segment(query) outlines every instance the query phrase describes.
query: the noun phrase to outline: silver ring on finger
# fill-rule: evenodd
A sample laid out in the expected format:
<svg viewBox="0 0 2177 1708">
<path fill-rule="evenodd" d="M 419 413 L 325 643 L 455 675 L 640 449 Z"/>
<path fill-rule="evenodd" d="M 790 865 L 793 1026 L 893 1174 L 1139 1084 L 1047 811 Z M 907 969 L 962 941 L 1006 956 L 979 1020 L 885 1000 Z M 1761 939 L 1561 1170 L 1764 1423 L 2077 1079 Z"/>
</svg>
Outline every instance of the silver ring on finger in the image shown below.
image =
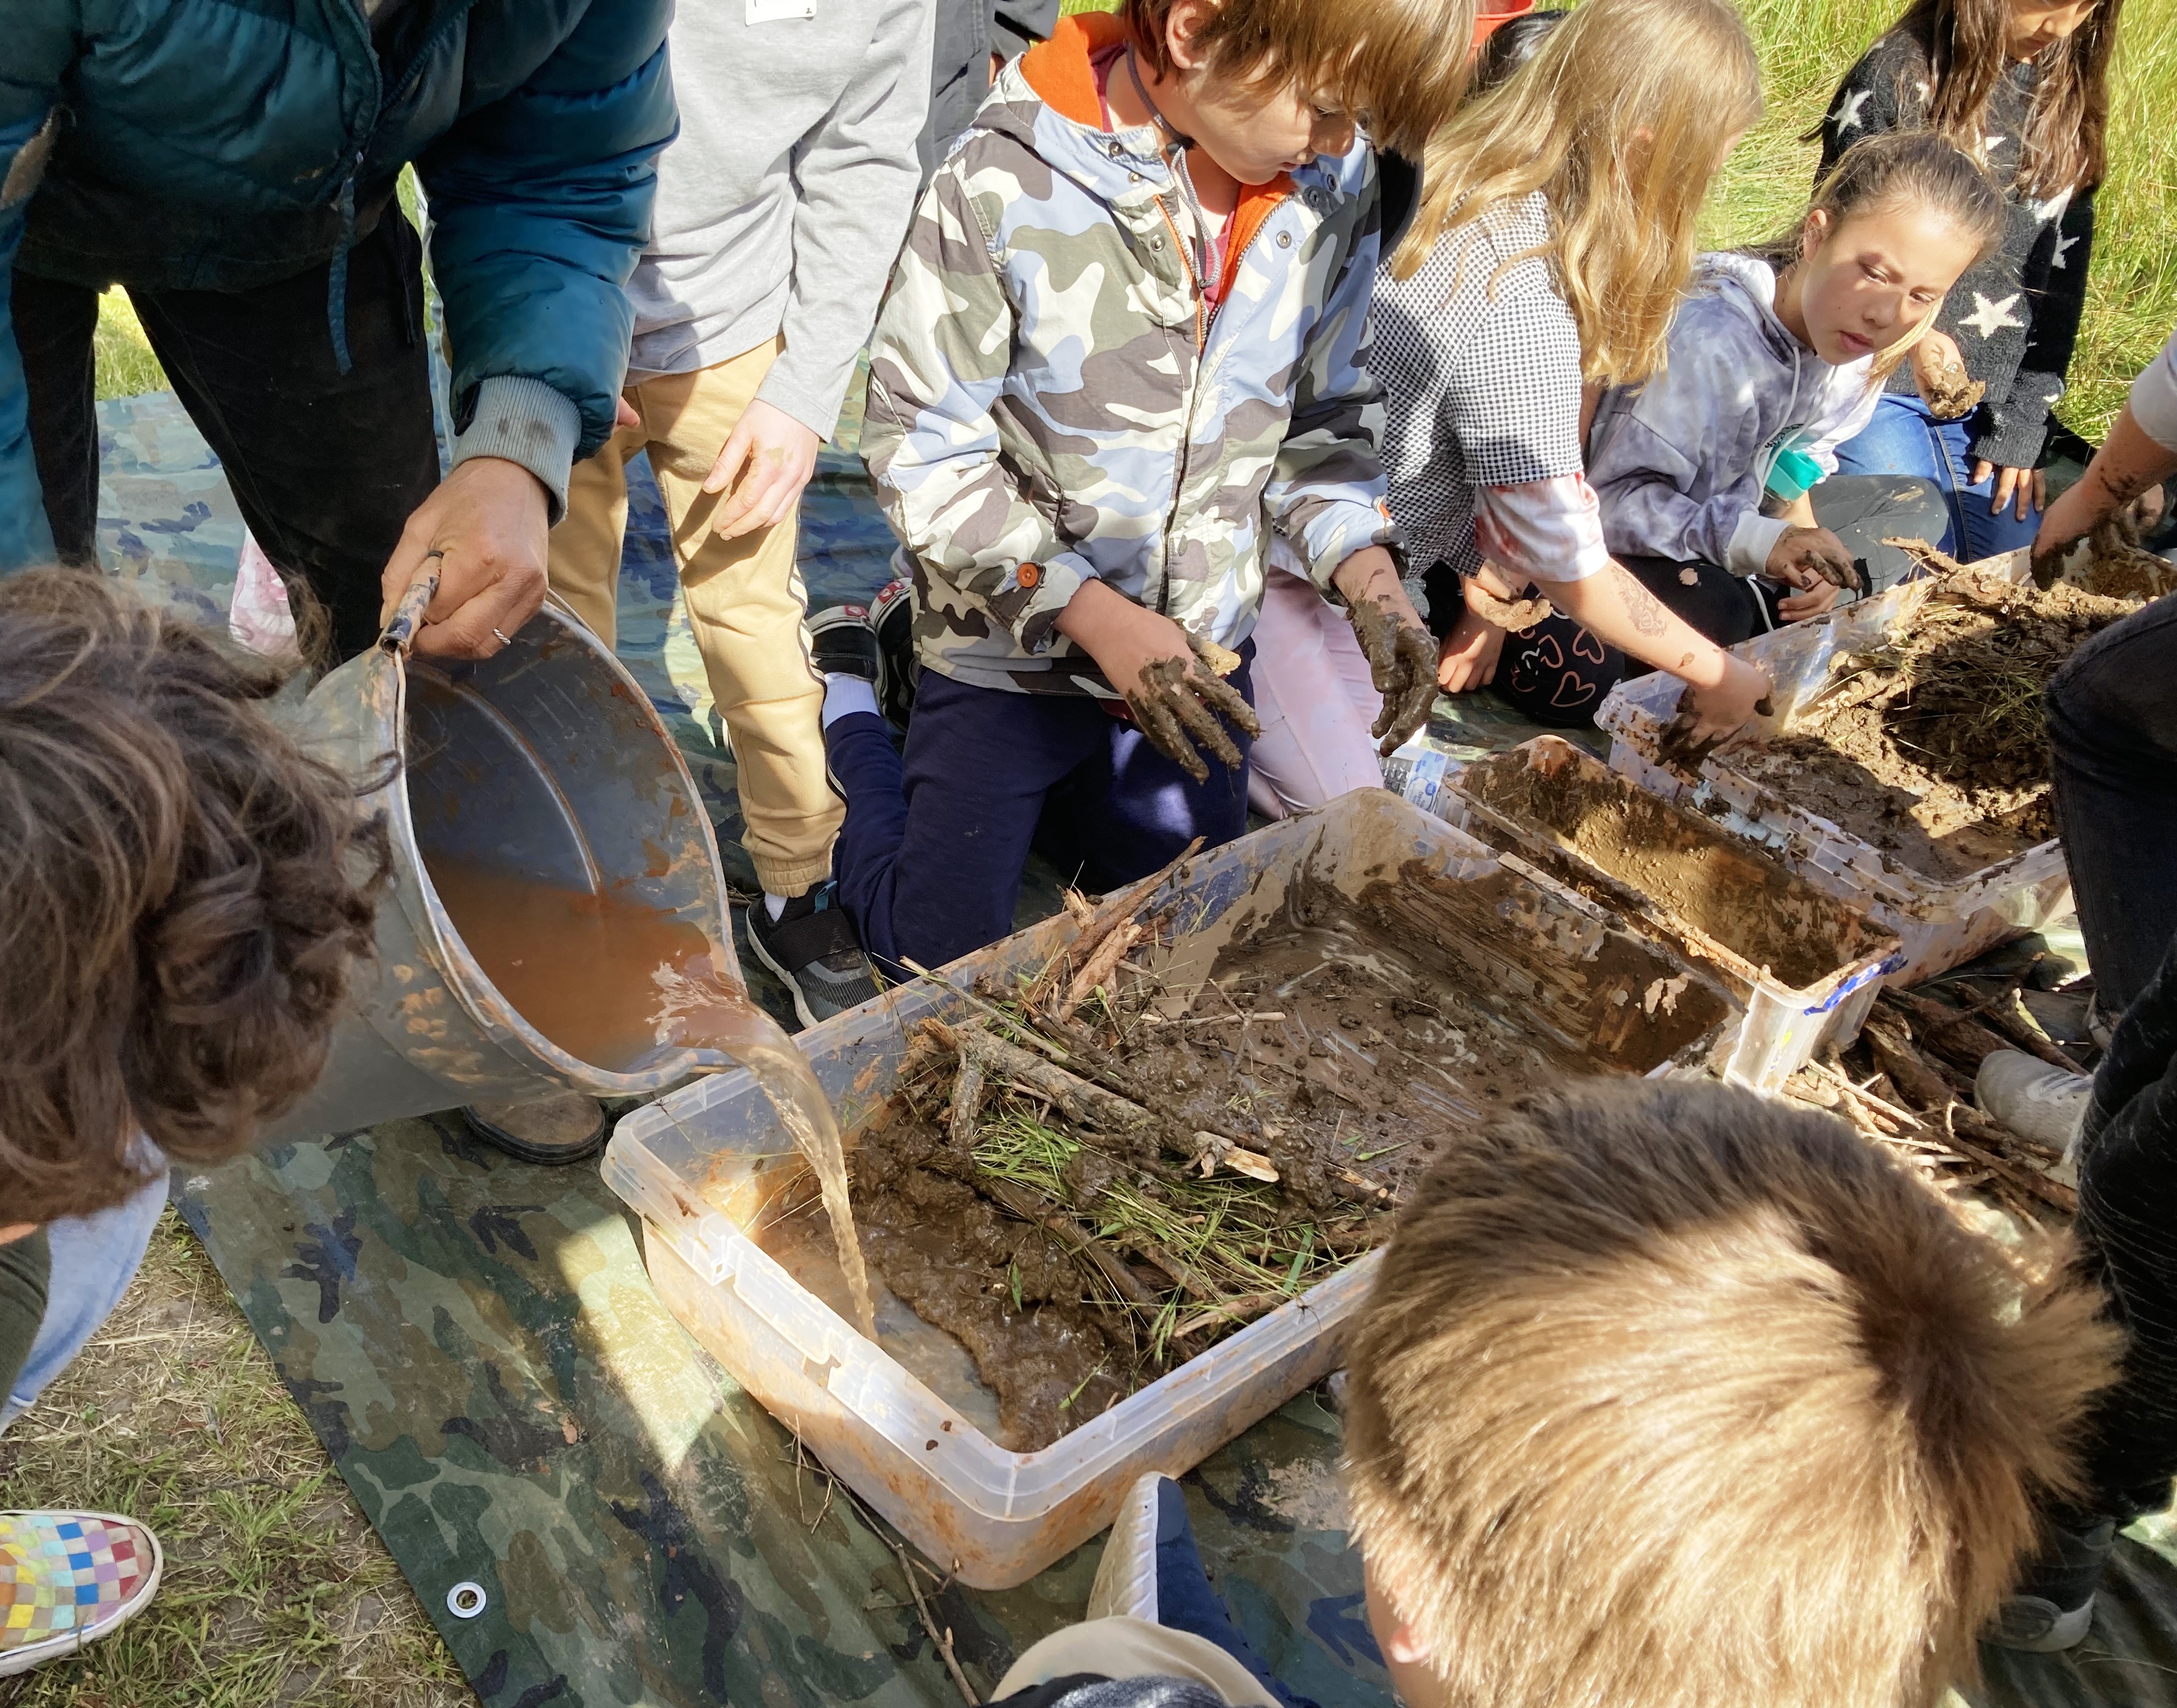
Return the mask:
<svg viewBox="0 0 2177 1708">
<path fill-rule="evenodd" d="M 510 646 L 510 639 L 502 631 L 495 626 L 491 629 L 492 633 L 502 647 Z"/>
</svg>

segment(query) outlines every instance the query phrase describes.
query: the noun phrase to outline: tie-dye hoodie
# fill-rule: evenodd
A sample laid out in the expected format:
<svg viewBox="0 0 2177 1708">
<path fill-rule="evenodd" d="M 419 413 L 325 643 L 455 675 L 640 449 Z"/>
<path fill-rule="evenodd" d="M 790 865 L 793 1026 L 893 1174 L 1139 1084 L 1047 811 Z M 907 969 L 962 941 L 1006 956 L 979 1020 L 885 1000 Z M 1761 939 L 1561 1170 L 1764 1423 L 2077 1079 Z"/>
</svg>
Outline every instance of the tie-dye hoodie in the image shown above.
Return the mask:
<svg viewBox="0 0 2177 1708">
<path fill-rule="evenodd" d="M 1366 370 L 1371 282 L 1378 259 L 1379 209 L 1372 154 L 1365 143 L 1245 194 L 1230 226 L 1221 295 L 1214 309 L 1194 275 L 1174 169 L 1153 126 L 1106 131 L 1092 59 L 1119 40 L 1117 19 L 1092 14 L 1063 20 L 1056 36 L 1009 66 L 923 196 L 872 344 L 862 450 L 891 522 L 913 558 L 919 601 L 915 639 L 923 663 L 969 684 L 1019 691 L 1110 694 L 1093 662 L 1053 626 L 1075 591 L 1090 576 L 1209 639 L 1236 647 L 1256 621 L 1272 529 L 1287 537 L 1301 568 L 1321 587 L 1354 550 L 1393 539 L 1378 455 L 1382 394 Z"/>
</svg>

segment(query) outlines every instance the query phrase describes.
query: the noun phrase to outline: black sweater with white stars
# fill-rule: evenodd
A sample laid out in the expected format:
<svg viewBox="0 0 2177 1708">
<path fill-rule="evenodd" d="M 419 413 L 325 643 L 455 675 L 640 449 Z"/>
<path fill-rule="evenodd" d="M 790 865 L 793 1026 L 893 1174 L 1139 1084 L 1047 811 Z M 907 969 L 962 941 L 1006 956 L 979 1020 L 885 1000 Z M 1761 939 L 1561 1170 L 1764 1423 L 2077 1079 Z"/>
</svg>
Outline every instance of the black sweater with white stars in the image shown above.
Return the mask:
<svg viewBox="0 0 2177 1708">
<path fill-rule="evenodd" d="M 2081 319 L 2092 241 L 2093 189 L 2087 186 L 2037 201 L 2012 183 L 2038 72 L 2031 63 L 2013 64 L 1992 90 L 1985 108 L 1982 161 L 2005 187 L 2009 216 L 2001 245 L 1959 280 L 1946 298 L 1936 324 L 1957 342 L 1970 378 L 1985 385 L 1985 398 L 1967 424 L 1972 455 L 1999 467 L 2035 468 L 2043 460 L 2053 408 L 2061 396 Z M 1869 134 L 1920 126 L 1928 98 L 1929 57 L 1925 40 L 1901 28 L 1880 39 L 1846 76 L 1823 123 L 1820 173 L 1825 175 L 1845 149 Z M 1888 384 L 1892 393 L 1916 394 L 1910 363 L 1902 363 Z"/>
</svg>

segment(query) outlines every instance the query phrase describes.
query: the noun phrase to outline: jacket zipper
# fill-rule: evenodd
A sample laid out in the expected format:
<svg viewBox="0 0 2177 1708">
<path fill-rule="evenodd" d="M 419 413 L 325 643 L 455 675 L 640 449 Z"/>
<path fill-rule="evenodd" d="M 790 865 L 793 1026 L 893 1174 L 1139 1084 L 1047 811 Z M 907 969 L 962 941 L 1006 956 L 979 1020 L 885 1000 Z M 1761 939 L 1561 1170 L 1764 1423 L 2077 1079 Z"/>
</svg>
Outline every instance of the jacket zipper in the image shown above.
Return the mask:
<svg viewBox="0 0 2177 1708">
<path fill-rule="evenodd" d="M 1209 304 L 1205 288 L 1184 243 L 1178 241 L 1177 226 L 1159 196 L 1159 208 L 1173 230 L 1176 243 L 1198 294 L 1197 327 L 1198 368 L 1194 384 L 1189 390 L 1181 442 L 1175 463 L 1175 477 L 1165 526 L 1161 532 L 1157 607 L 1158 614 L 1168 615 L 1170 579 L 1168 570 L 1172 532 L 1191 457 L 1192 431 L 1201 397 L 1216 369 L 1208 361 L 1208 344 L 1220 304 Z M 1226 270 L 1234 273 L 1267 231 L 1275 210 L 1259 222 L 1245 247 L 1236 254 L 1225 257 Z"/>
</svg>

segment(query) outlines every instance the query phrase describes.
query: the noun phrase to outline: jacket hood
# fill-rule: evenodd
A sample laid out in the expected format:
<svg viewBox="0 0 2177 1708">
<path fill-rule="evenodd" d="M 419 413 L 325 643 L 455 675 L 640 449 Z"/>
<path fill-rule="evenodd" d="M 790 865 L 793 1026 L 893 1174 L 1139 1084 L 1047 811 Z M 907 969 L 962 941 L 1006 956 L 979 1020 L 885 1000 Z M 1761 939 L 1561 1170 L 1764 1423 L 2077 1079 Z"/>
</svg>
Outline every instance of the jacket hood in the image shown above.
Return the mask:
<svg viewBox="0 0 2177 1708">
<path fill-rule="evenodd" d="M 978 113 L 973 129 L 1007 138 L 1121 213 L 1144 213 L 1159 196 L 1175 190 L 1176 145 L 1168 146 L 1154 123 L 1105 129 L 1093 61 L 1127 41 L 1127 26 L 1117 14 L 1087 13 L 1061 18 L 1053 35 L 1005 67 Z M 1329 197 L 1358 194 L 1368 174 L 1369 145 L 1357 138 L 1349 154 L 1334 161 L 1323 156 L 1262 185 L 1243 187 L 1226 250 L 1228 268 L 1236 263 L 1251 237 L 1279 202 L 1298 191 L 1319 211 L 1327 210 Z"/>
<path fill-rule="evenodd" d="M 1697 257 L 1689 295 L 1710 294 L 1737 310 L 1757 339 L 1778 361 L 1796 365 L 1803 357 L 1820 360 L 1787 329 L 1776 313 L 1776 272 L 1768 261 L 1738 252 L 1710 252 Z"/>
</svg>

